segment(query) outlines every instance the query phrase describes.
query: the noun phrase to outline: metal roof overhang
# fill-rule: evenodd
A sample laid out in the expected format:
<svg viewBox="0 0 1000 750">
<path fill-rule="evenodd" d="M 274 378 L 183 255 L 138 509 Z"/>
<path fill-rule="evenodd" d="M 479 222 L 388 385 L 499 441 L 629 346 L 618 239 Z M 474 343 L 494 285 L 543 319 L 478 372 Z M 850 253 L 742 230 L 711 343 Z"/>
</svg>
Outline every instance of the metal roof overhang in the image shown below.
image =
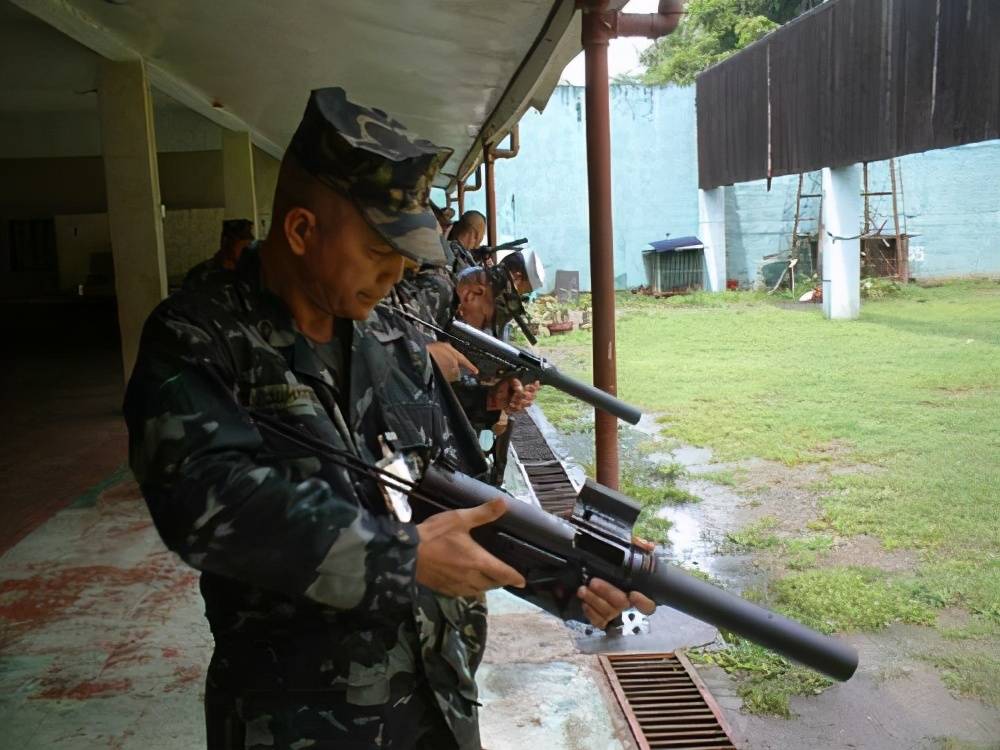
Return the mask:
<svg viewBox="0 0 1000 750">
<path fill-rule="evenodd" d="M 223 127 L 250 132 L 255 144 L 279 158 L 302 113 L 309 89 L 340 84 L 355 100 L 385 109 L 419 134 L 456 150 L 435 184 L 451 189 L 457 176 L 467 174 L 481 157 L 483 144 L 500 140 L 529 106 L 543 109 L 567 63 L 580 51 L 580 18 L 573 0 L 520 0 L 516 2 L 416 0 L 284 0 L 281 4 L 235 0 L 159 0 L 153 3 L 124 0 L 11 0 L 16 5 L 110 60 L 145 59 L 151 85 Z"/>
</svg>

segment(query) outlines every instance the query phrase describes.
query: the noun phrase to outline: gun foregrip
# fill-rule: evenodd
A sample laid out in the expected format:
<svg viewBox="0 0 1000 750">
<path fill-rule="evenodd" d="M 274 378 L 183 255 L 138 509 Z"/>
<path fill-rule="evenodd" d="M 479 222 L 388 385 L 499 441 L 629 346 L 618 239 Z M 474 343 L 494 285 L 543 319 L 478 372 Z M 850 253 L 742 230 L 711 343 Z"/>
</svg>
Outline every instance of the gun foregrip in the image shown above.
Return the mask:
<svg viewBox="0 0 1000 750">
<path fill-rule="evenodd" d="M 640 421 L 642 413 L 639 409 L 598 388 L 562 374 L 555 367 L 546 367 L 540 382 L 558 389 L 596 408 L 607 412 L 622 420 L 634 425 Z"/>
</svg>

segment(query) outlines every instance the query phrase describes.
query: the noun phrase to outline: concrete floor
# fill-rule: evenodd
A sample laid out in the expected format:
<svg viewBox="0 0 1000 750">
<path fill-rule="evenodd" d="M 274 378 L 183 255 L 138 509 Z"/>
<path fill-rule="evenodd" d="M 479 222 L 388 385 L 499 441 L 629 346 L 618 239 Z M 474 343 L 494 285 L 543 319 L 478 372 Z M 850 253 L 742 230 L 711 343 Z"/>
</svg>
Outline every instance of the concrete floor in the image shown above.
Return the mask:
<svg viewBox="0 0 1000 750">
<path fill-rule="evenodd" d="M 0 551 L 6 550 L 82 492 L 98 484 L 125 462 L 126 434 L 120 415 L 123 384 L 114 301 L 71 299 L 47 302 L 0 302 L 0 332 L 7 355 L 0 370 L 0 410 L 5 428 L 0 435 Z"/>
</svg>

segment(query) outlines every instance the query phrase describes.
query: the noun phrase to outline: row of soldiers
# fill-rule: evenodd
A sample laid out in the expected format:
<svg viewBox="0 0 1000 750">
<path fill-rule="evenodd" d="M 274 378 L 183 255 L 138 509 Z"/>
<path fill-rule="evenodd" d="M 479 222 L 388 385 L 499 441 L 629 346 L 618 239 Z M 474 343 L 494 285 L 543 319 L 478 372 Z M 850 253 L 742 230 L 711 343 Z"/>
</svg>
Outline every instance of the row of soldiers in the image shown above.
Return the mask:
<svg viewBox="0 0 1000 750">
<path fill-rule="evenodd" d="M 521 574 L 474 542 L 470 531 L 503 515 L 503 501 L 434 515 L 414 524 L 405 507 L 359 467 L 381 467 L 388 456 L 399 456 L 416 476 L 436 460 L 478 477 L 489 471 L 455 383 L 475 366 L 410 321 L 448 303 L 449 314 L 478 315 L 468 286 L 488 279 L 482 266 L 458 267 L 459 246 L 445 241 L 429 203 L 429 187 L 451 152 L 416 136 L 383 111 L 354 104 L 339 87 L 313 91 L 280 167 L 270 229 L 263 240 L 248 244 L 233 262 L 201 265 L 147 319 L 124 403 L 132 467 L 160 536 L 186 563 L 201 571 L 200 585 L 215 646 L 204 689 L 208 748 L 408 748 L 480 750 L 475 675 L 486 640 L 485 591 L 526 586 Z M 651 602 L 594 578 L 577 592 L 587 618 L 601 628 L 631 603 L 649 610 Z M 481 399 L 484 412 L 520 409 L 533 398 L 533 384 L 468 384 L 465 400 Z"/>
</svg>

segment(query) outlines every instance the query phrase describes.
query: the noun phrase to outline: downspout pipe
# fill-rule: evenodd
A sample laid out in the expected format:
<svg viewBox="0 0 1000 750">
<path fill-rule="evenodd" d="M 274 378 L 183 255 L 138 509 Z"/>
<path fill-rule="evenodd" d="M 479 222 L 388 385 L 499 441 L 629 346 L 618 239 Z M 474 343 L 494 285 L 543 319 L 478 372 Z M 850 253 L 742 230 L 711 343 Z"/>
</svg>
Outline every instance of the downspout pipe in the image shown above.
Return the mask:
<svg viewBox="0 0 1000 750">
<path fill-rule="evenodd" d="M 487 244 L 491 247 L 495 247 L 497 243 L 497 231 L 496 198 L 494 166 L 494 159 L 491 145 L 485 144 L 483 151 L 483 159 L 485 175 L 487 230 Z"/>
<path fill-rule="evenodd" d="M 459 218 L 465 211 L 464 199 L 467 192 L 474 192 L 479 190 L 483 187 L 482 172 L 478 164 L 472 173 L 475 178 L 474 184 L 471 188 L 466 185 L 469 175 L 458 181 L 457 195 Z"/>
<path fill-rule="evenodd" d="M 499 159 L 510 159 L 517 156 L 520 148 L 519 137 L 519 125 L 515 124 L 510 132 L 510 148 L 506 149 L 499 148 L 495 145 L 487 145 L 484 149 L 484 158 L 486 177 L 487 239 L 487 245 L 494 248 L 497 244 L 497 227 L 496 204 L 495 175 L 495 161 Z"/>
<path fill-rule="evenodd" d="M 518 156 L 520 146 L 519 137 L 519 124 L 515 124 L 510 132 L 510 148 L 504 149 L 493 147 L 492 152 L 495 159 L 509 159 Z"/>
<path fill-rule="evenodd" d="M 607 53 L 610 39 L 620 36 L 646 36 L 654 38 L 668 34 L 675 29 L 683 9 L 683 0 L 661 0 L 657 14 L 630 14 L 607 10 L 607 0 L 581 0 L 580 6 L 583 11 L 582 41 L 585 52 L 586 108 L 586 134 L 589 210 L 591 279 L 593 315 L 593 377 L 595 387 L 617 396 L 615 321 L 615 288 L 613 242 L 610 129 L 610 97 Z M 595 418 L 596 479 L 601 484 L 615 489 L 619 488 L 619 467 L 617 419 L 607 412 L 596 410 Z"/>
</svg>

